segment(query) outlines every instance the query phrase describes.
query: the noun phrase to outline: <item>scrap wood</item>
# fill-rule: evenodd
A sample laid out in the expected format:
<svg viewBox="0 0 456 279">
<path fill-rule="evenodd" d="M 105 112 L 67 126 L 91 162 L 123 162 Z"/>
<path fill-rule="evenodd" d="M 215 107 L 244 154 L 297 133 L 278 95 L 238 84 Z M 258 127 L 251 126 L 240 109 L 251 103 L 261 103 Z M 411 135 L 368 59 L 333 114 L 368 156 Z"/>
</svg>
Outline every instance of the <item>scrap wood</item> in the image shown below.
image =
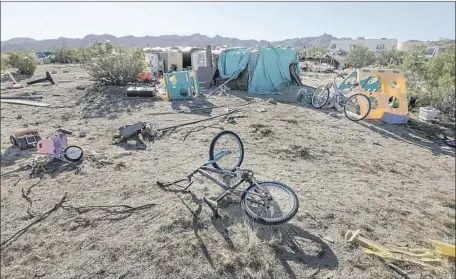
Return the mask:
<svg viewBox="0 0 456 279">
<path fill-rule="evenodd" d="M 50 106 L 50 104 L 38 102 L 31 101 L 27 100 L 13 99 L 6 99 L 6 100 L 2 98 L 1 100 L 0 98 L 0 102 L 5 103 L 15 104 L 24 105 L 34 106 L 41 107 L 46 107 Z"/>
<path fill-rule="evenodd" d="M 27 100 L 28 99 L 32 100 L 37 99 L 41 99 L 44 97 L 42 96 L 10 96 L 6 97 L 0 97 L 0 99 L 5 99 L 3 100 L 12 99 L 19 99 L 17 100 L 23 99 Z"/>
<path fill-rule="evenodd" d="M 388 262 L 406 262 L 415 264 L 424 267 L 431 267 L 430 263 L 441 263 L 441 261 L 438 257 L 437 252 L 429 249 L 412 249 L 405 247 L 400 247 L 392 245 L 382 245 L 375 242 L 359 235 L 361 230 L 354 231 L 348 230 L 345 236 L 345 240 L 350 243 L 356 242 L 363 246 L 363 251 L 368 254 L 374 255 Z"/>
<path fill-rule="evenodd" d="M 13 84 L 17 84 L 18 83 L 14 77 L 9 71 L 7 74 L 10 78 L 12 80 Z"/>
<path fill-rule="evenodd" d="M 16 239 L 25 233 L 29 228 L 43 220 L 47 218 L 51 213 L 55 211 L 62 206 L 62 204 L 66 201 L 67 195 L 67 193 L 65 193 L 58 203 L 54 205 L 51 209 L 44 213 L 34 221 L 25 227 L 14 234 L 6 240 L 1 243 L 0 246 L 2 250 L 5 246 L 5 245 Z"/>
<path fill-rule="evenodd" d="M 199 120 L 185 123 L 180 124 L 172 126 L 159 129 L 156 130 L 159 131 L 165 131 L 174 129 L 180 127 L 194 124 L 199 123 L 204 121 L 208 121 L 213 119 L 225 116 L 242 110 L 244 108 L 239 108 L 229 112 L 215 116 L 204 119 Z"/>
</svg>

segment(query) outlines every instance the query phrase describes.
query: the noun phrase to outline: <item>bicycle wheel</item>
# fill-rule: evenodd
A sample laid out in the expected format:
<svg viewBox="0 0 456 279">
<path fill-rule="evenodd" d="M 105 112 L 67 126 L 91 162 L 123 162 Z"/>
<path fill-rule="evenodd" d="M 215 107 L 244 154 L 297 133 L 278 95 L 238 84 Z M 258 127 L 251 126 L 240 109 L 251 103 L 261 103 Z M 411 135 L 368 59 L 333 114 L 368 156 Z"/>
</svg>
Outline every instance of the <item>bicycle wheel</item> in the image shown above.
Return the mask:
<svg viewBox="0 0 456 279">
<path fill-rule="evenodd" d="M 241 198 L 241 206 L 249 218 L 258 223 L 266 225 L 276 225 L 285 223 L 295 216 L 299 207 L 299 202 L 297 196 L 291 188 L 283 184 L 276 182 L 258 182 L 258 185 L 252 185 L 246 189 Z"/>
<path fill-rule="evenodd" d="M 313 95 L 312 96 L 312 101 L 311 103 L 313 107 L 317 109 L 321 108 L 326 105 L 329 99 L 329 89 L 324 85 L 317 87 Z"/>
<path fill-rule="evenodd" d="M 75 162 L 79 161 L 83 156 L 83 151 L 80 147 L 76 146 L 69 146 L 65 148 L 62 153 L 63 158 L 68 161 Z"/>
<path fill-rule="evenodd" d="M 212 141 L 210 146 L 209 153 L 210 160 L 212 160 L 221 152 L 230 151 L 231 153 L 222 157 L 218 160 L 212 164 L 214 168 L 228 170 L 233 171 L 242 164 L 244 157 L 244 149 L 243 144 L 239 136 L 235 133 L 231 131 L 222 131 L 214 137 Z"/>
<path fill-rule="evenodd" d="M 371 110 L 371 103 L 369 99 L 366 95 L 357 93 L 349 97 L 346 102 L 344 106 L 344 112 L 347 118 L 352 121 L 359 121 L 365 119 L 369 114 Z"/>
</svg>

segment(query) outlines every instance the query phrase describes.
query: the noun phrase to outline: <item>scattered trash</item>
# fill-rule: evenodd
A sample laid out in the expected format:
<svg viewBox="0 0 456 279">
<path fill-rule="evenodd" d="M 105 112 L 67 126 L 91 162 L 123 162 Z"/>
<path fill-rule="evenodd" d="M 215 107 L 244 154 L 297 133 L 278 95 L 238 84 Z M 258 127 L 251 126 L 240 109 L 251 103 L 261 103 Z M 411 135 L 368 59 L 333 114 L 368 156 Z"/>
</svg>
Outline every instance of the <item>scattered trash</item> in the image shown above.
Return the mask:
<svg viewBox="0 0 456 279">
<path fill-rule="evenodd" d="M 157 134 L 152 124 L 144 122 L 140 122 L 130 125 L 126 125 L 119 128 L 118 133 L 114 136 L 114 140 L 113 144 L 117 144 L 123 142 L 129 141 L 130 140 L 134 140 L 138 143 L 145 146 L 146 145 L 144 141 L 145 140 L 149 141 L 153 141 Z"/>
<path fill-rule="evenodd" d="M 79 84 L 76 88 L 76 89 L 81 90 L 85 90 L 86 88 L 86 86 L 80 85 Z"/>
<path fill-rule="evenodd" d="M 454 139 L 449 139 L 444 133 L 444 140 L 443 138 L 444 143 L 451 147 L 456 148 L 456 140 Z"/>
<path fill-rule="evenodd" d="M 350 243 L 357 243 L 364 247 L 364 252 L 368 254 L 374 255 L 389 263 L 400 262 L 405 262 L 415 264 L 424 267 L 428 267 L 434 263 L 439 263 L 442 261 L 438 256 L 440 253 L 454 256 L 454 246 L 435 241 L 433 242 L 437 249 L 437 251 L 424 248 L 414 249 L 406 247 L 402 247 L 393 245 L 382 245 L 364 237 L 360 236 L 360 230 L 352 231 L 348 229 L 345 235 L 345 240 Z"/>
<path fill-rule="evenodd" d="M 151 73 L 141 72 L 142 73 L 138 73 L 136 77 L 137 79 L 137 81 L 142 82 L 151 82 L 152 80 L 152 75 Z"/>
<path fill-rule="evenodd" d="M 444 255 L 455 258 L 456 256 L 456 247 L 453 245 L 434 240 L 429 240 L 430 243 L 434 245 L 436 251 L 441 254 Z"/>
<path fill-rule="evenodd" d="M 270 98 L 268 100 L 267 98 L 267 103 L 276 105 L 277 103 L 274 99 Z"/>
<path fill-rule="evenodd" d="M 74 145 L 70 146 L 68 145 L 67 134 L 61 132 L 57 132 L 49 137 L 45 139 L 40 140 L 37 144 L 38 153 L 51 155 L 55 158 L 63 160 L 72 162 L 76 162 L 82 159 L 83 155 L 83 150 L 79 147 Z"/>
<path fill-rule="evenodd" d="M 419 119 L 426 121 L 431 121 L 435 119 L 440 112 L 440 111 L 434 108 L 428 107 L 420 107 L 419 112 Z"/>
<path fill-rule="evenodd" d="M 129 87 L 127 90 L 127 96 L 130 97 L 154 97 L 155 95 L 155 88 L 153 87 Z"/>
<path fill-rule="evenodd" d="M 24 105 L 34 106 L 41 107 L 47 107 L 51 105 L 49 104 L 40 102 L 36 102 L 28 100 L 10 99 L 2 99 L 1 97 L 0 102 L 5 103 L 15 104 Z"/>
<path fill-rule="evenodd" d="M 262 112 L 260 113 L 266 112 L 266 109 L 262 108 L 255 110 L 258 112 Z"/>
<path fill-rule="evenodd" d="M 328 116 L 336 118 L 338 118 L 338 114 L 334 112 L 330 112 L 329 114 L 328 112 Z"/>
<path fill-rule="evenodd" d="M 55 83 L 51 75 L 47 70 L 46 73 L 46 77 L 44 78 L 38 79 L 33 81 L 27 82 L 27 85 L 31 85 L 33 84 L 40 83 L 48 81 L 49 82 L 53 85 L 55 84 Z"/>
<path fill-rule="evenodd" d="M 37 130 L 28 129 L 30 130 L 25 130 L 17 132 L 10 136 L 10 141 L 13 146 L 18 147 L 22 150 L 24 150 L 30 148 L 35 147 L 37 144 L 41 139 Z"/>
<path fill-rule="evenodd" d="M 8 89 L 16 89 L 25 88 L 26 86 L 26 84 L 18 83 L 14 83 L 8 82 L 6 86 L 7 86 Z"/>
</svg>

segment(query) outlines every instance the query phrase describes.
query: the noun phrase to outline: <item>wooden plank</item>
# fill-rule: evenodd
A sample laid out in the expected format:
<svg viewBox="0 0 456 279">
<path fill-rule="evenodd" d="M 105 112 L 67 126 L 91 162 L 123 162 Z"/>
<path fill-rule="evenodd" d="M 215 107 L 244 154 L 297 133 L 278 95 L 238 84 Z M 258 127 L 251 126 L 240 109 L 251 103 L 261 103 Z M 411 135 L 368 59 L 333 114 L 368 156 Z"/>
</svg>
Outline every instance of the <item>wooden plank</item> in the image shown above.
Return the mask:
<svg viewBox="0 0 456 279">
<path fill-rule="evenodd" d="M 18 83 L 14 77 L 15 76 L 11 76 L 13 75 L 9 72 L 7 73 L 10 78 L 13 82 L 15 84 L 17 84 Z"/>
<path fill-rule="evenodd" d="M 15 104 L 24 105 L 34 106 L 41 107 L 46 107 L 50 106 L 50 104 L 39 102 L 32 101 L 28 100 L 10 99 L 0 99 L 0 102 L 5 103 Z"/>
</svg>

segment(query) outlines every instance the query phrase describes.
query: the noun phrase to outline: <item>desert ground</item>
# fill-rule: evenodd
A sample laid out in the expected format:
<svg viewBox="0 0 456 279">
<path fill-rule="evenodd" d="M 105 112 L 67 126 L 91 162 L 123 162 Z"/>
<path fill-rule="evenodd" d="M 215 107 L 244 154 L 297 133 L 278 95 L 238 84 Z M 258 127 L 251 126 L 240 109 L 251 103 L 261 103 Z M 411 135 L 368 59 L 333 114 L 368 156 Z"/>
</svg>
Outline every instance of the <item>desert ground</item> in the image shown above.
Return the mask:
<svg viewBox="0 0 456 279">
<path fill-rule="evenodd" d="M 125 87 L 99 86 L 79 65 L 39 65 L 34 75 L 25 81 L 43 77 L 46 70 L 58 72 L 53 75 L 57 85 L 41 83 L 22 89 L 2 89 L 2 96 L 25 94 L 43 95 L 43 101 L 51 107 L 38 107 L 1 103 L 1 243 L 12 237 L 1 249 L 1 278 L 114 278 L 118 279 L 137 278 L 209 279 L 216 278 L 404 278 L 375 257 L 365 254 L 360 246 L 345 243 L 345 231 L 360 229 L 363 235 L 380 243 L 414 247 L 430 247 L 427 238 L 455 244 L 455 151 L 437 138 L 441 127 L 413 120 L 407 125 L 395 126 L 377 121 L 350 122 L 343 114 L 328 117 L 329 110 L 315 110 L 305 104 L 272 103 L 240 93 L 226 96 L 216 95 L 191 101 L 162 101 L 156 98 L 131 98 L 126 96 Z M 171 181 L 185 176 L 207 160 L 210 141 L 221 129 L 234 131 L 242 138 L 245 149 L 244 167 L 254 170 L 258 179 L 279 181 L 292 187 L 299 198 L 300 208 L 295 218 L 283 225 L 270 227 L 254 224 L 240 209 L 236 196 L 230 197 L 221 207 L 221 217 L 216 219 L 201 197 L 216 197 L 222 190 L 209 181 L 198 178 L 188 193 L 158 188 L 155 181 Z M 73 131 L 68 143 L 84 148 L 84 160 L 77 165 L 54 160 L 44 165 L 44 169 L 26 167 L 38 155 L 34 149 L 24 151 L 11 147 L 9 137 L 13 132 L 28 128 L 38 129 L 43 137 L 61 128 Z M 227 109 L 244 108 L 229 119 L 219 118 L 179 128 L 149 143 L 145 151 L 131 145 L 112 145 L 112 137 L 121 126 L 144 120 L 162 128 L 226 113 Z M 431 268 L 422 268 L 415 265 L 399 265 L 411 278 L 455 278 L 454 262 L 443 257 L 443 263 Z M 305 74 L 303 83 L 314 86 L 331 80 L 331 75 Z M 13 236 L 59 203 L 66 194 L 65 202 L 19 235 Z M 189 108 L 208 108 L 185 113 Z M 2 79 L 2 88 L 6 86 L 7 77 Z M 454 123 L 448 131 L 454 134 Z"/>
</svg>

